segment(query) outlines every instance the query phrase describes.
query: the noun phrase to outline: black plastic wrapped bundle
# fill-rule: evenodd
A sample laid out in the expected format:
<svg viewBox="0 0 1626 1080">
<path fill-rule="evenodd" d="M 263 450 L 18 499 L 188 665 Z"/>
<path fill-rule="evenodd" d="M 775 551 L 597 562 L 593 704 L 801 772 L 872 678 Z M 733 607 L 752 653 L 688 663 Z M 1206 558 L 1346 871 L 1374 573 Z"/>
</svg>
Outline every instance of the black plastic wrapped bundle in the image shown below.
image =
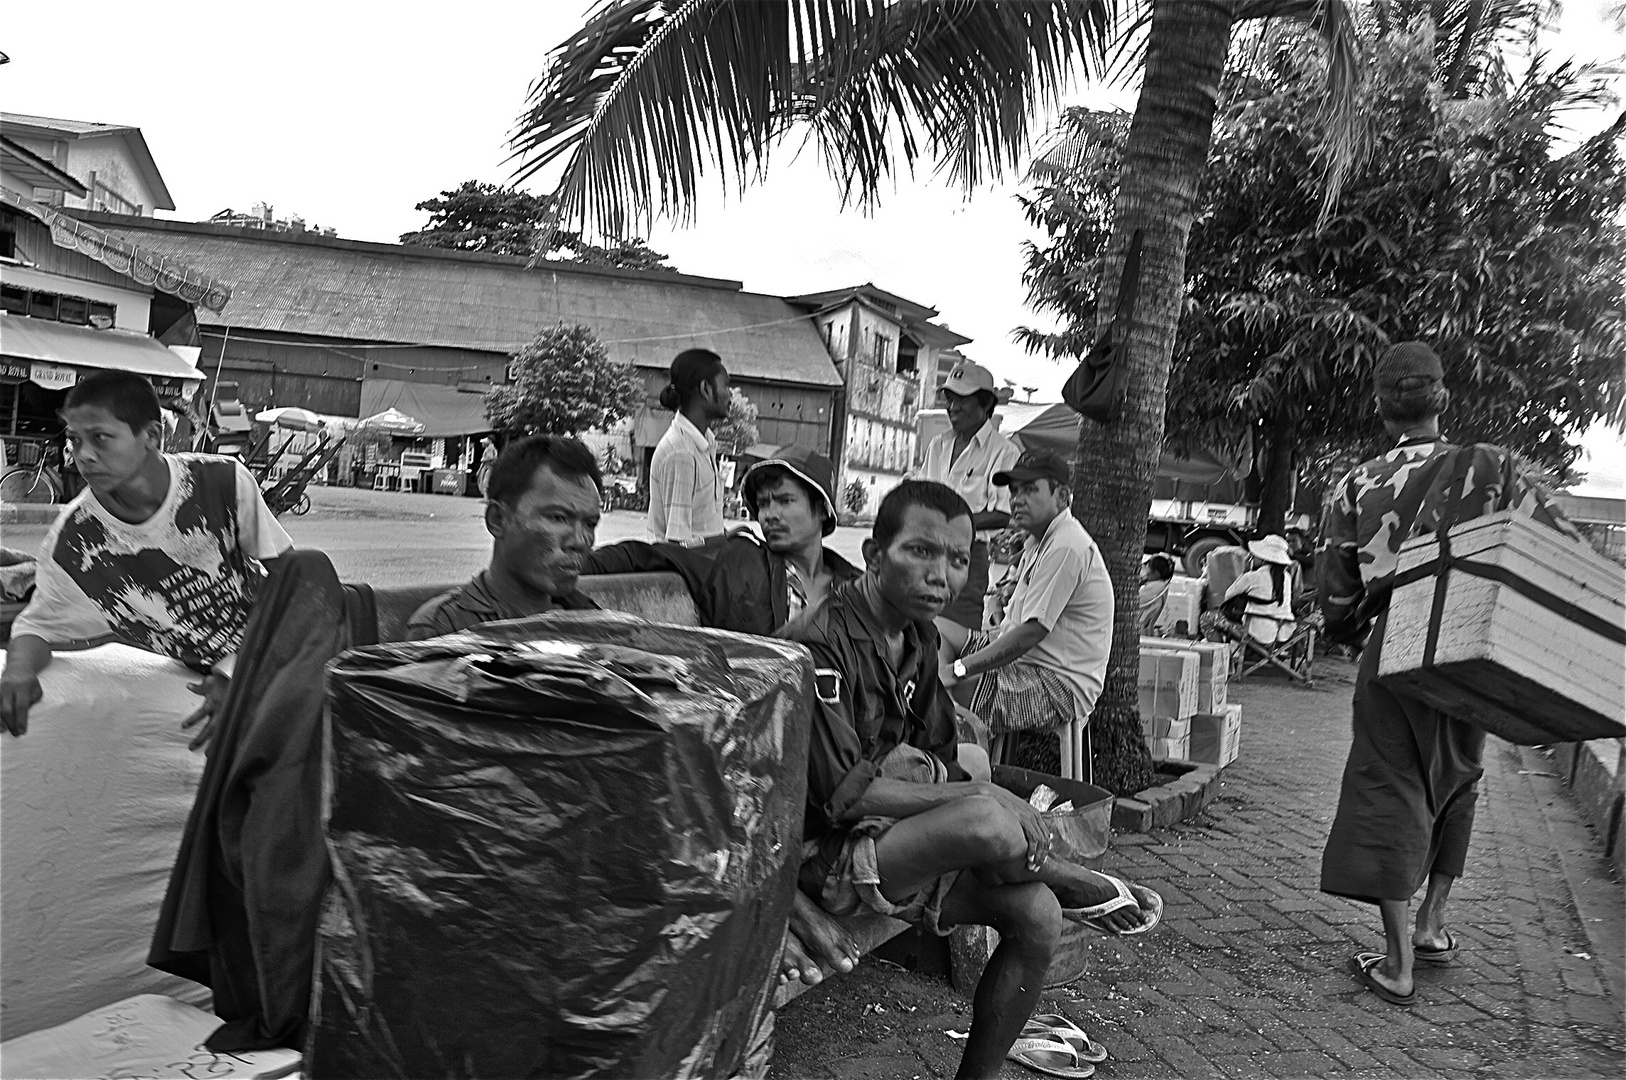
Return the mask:
<svg viewBox="0 0 1626 1080">
<path fill-rule="evenodd" d="M 570 613 L 496 624 L 451 637 L 351 651 L 329 668 L 329 842 L 336 879 L 324 909 L 317 1000 L 306 1069 L 312 1077 L 616 1077 L 729 1076 L 741 1065 L 756 1024 L 769 1007 L 799 862 L 812 672 L 801 647 L 757 637 L 660 625 L 610 613 Z"/>
</svg>

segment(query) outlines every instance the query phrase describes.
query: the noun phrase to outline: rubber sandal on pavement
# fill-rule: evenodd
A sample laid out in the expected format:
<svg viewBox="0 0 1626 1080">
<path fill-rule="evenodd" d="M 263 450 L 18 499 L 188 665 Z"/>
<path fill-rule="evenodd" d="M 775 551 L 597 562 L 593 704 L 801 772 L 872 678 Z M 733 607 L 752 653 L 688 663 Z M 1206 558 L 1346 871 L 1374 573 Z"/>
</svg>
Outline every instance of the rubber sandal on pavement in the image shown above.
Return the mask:
<svg viewBox="0 0 1626 1080">
<path fill-rule="evenodd" d="M 1371 952 L 1361 952 L 1353 955 L 1349 962 L 1350 969 L 1364 988 L 1370 991 L 1386 1002 L 1399 1006 L 1410 1006 L 1416 1003 L 1417 997 L 1415 988 L 1410 994 L 1402 995 L 1381 984 L 1372 976 L 1372 969 L 1385 959 L 1386 954 Z"/>
<path fill-rule="evenodd" d="M 1062 908 L 1063 917 L 1101 933 L 1113 936 L 1132 936 L 1147 933 L 1161 921 L 1164 906 L 1161 896 L 1144 886 L 1131 886 L 1115 876 L 1095 871 L 1115 886 L 1118 895 L 1098 904 L 1079 908 Z M 1127 907 L 1138 907 L 1146 918 L 1140 926 L 1124 931 L 1117 930 L 1104 921 L 1104 917 Z M 1140 896 L 1135 895 L 1132 889 L 1139 890 Z"/>
<path fill-rule="evenodd" d="M 1072 1046 L 1080 1061 L 1097 1064 L 1105 1061 L 1109 1055 L 1105 1046 L 1092 1040 L 1084 1030 L 1061 1014 L 1040 1014 L 1031 1017 L 1025 1026 L 1022 1035 L 1032 1037 L 1049 1036 L 1060 1039 Z"/>
<path fill-rule="evenodd" d="M 1095 1065 L 1087 1063 L 1080 1065 L 1078 1054 L 1070 1044 L 1054 1037 L 1036 1037 L 1024 1036 L 1015 1041 L 1007 1054 L 1007 1058 L 1039 1073 L 1068 1080 L 1085 1080 L 1095 1074 Z"/>
<path fill-rule="evenodd" d="M 1451 932 L 1446 929 L 1445 934 L 1447 944 L 1443 947 L 1420 945 L 1413 945 L 1415 959 L 1426 963 L 1444 966 L 1453 964 L 1458 948 L 1458 944 Z"/>
</svg>

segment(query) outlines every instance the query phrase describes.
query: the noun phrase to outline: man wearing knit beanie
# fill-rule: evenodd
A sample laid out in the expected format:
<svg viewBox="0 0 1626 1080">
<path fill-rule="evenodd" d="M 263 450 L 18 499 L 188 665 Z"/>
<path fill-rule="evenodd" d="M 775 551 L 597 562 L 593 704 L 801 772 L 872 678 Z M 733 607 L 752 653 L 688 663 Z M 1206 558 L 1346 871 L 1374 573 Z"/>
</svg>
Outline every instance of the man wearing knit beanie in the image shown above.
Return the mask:
<svg viewBox="0 0 1626 1080">
<path fill-rule="evenodd" d="M 1317 556 L 1318 597 L 1332 641 L 1366 642 L 1353 696 L 1353 742 L 1343 777 L 1337 813 L 1323 855 L 1321 890 L 1379 907 L 1386 942 L 1383 952 L 1358 952 L 1349 960 L 1351 972 L 1365 989 L 1394 1005 L 1412 1005 L 1419 997 L 1413 978 L 1414 961 L 1434 966 L 1452 963 L 1460 946 L 1445 918 L 1452 883 L 1463 873 L 1472 829 L 1485 730 L 1377 683 L 1390 593 L 1400 548 L 1411 537 L 1438 532 L 1451 490 L 1461 476 L 1466 483 L 1456 511 L 1458 522 L 1509 508 L 1575 538 L 1575 531 L 1516 470 L 1510 453 L 1487 444 L 1458 448 L 1441 440 L 1439 419 L 1450 400 L 1439 356 L 1424 342 L 1408 341 L 1386 348 L 1373 367 L 1373 385 L 1378 412 L 1395 447 L 1353 469 L 1336 487 L 1325 516 L 1322 544 Z M 1410 928 L 1410 899 L 1426 882 L 1427 891 Z"/>
</svg>

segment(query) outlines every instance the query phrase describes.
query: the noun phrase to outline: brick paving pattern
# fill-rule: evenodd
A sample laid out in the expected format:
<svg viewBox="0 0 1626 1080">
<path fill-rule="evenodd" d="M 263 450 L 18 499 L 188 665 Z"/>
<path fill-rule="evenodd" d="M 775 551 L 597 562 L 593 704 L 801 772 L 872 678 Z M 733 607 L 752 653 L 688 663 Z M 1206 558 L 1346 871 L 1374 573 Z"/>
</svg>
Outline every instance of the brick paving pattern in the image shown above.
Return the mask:
<svg viewBox="0 0 1626 1080">
<path fill-rule="evenodd" d="M 1451 920 L 1461 951 L 1454 967 L 1418 966 L 1419 1003 L 1410 1009 L 1390 1005 L 1358 987 L 1345 965 L 1353 952 L 1383 946 L 1377 910 L 1318 892 L 1320 853 L 1332 817 L 1347 749 L 1352 666 L 1320 660 L 1313 690 L 1255 681 L 1233 691 L 1245 705 L 1241 760 L 1224 771 L 1222 793 L 1196 820 L 1151 833 L 1118 835 L 1106 866 L 1157 888 L 1168 902 L 1164 927 L 1142 942 L 1089 938 L 1085 977 L 1045 995 L 1045 1007 L 1072 1017 L 1112 1051 L 1098 1077 L 1550 1077 L 1626 1075 L 1626 1028 L 1572 900 L 1529 773 L 1517 749 L 1491 739 L 1467 874 L 1454 890 Z M 970 1006 L 943 982 L 869 960 L 859 971 L 804 995 L 780 1016 L 774 1078 L 917 1078 L 953 1076 L 960 1046 L 945 1032 L 966 1030 Z M 1039 1075 L 1009 1063 L 1004 1077 Z"/>
</svg>

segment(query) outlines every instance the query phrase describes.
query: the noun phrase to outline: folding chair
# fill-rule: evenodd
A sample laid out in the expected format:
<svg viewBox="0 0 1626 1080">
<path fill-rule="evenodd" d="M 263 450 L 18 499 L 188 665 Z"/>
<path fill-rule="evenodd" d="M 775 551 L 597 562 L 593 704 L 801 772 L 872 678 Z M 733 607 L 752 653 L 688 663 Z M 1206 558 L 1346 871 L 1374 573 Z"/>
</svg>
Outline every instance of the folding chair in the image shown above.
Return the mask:
<svg viewBox="0 0 1626 1080">
<path fill-rule="evenodd" d="M 1260 642 L 1245 630 L 1239 635 L 1232 634 L 1244 645 L 1244 655 L 1238 681 L 1270 665 L 1286 673 L 1290 678 L 1307 686 L 1313 685 L 1313 667 L 1317 621 L 1312 618 L 1289 623 L 1279 621 L 1279 629 L 1291 626 L 1291 631 L 1284 639 L 1278 632 L 1278 640 L 1270 644 Z"/>
</svg>

